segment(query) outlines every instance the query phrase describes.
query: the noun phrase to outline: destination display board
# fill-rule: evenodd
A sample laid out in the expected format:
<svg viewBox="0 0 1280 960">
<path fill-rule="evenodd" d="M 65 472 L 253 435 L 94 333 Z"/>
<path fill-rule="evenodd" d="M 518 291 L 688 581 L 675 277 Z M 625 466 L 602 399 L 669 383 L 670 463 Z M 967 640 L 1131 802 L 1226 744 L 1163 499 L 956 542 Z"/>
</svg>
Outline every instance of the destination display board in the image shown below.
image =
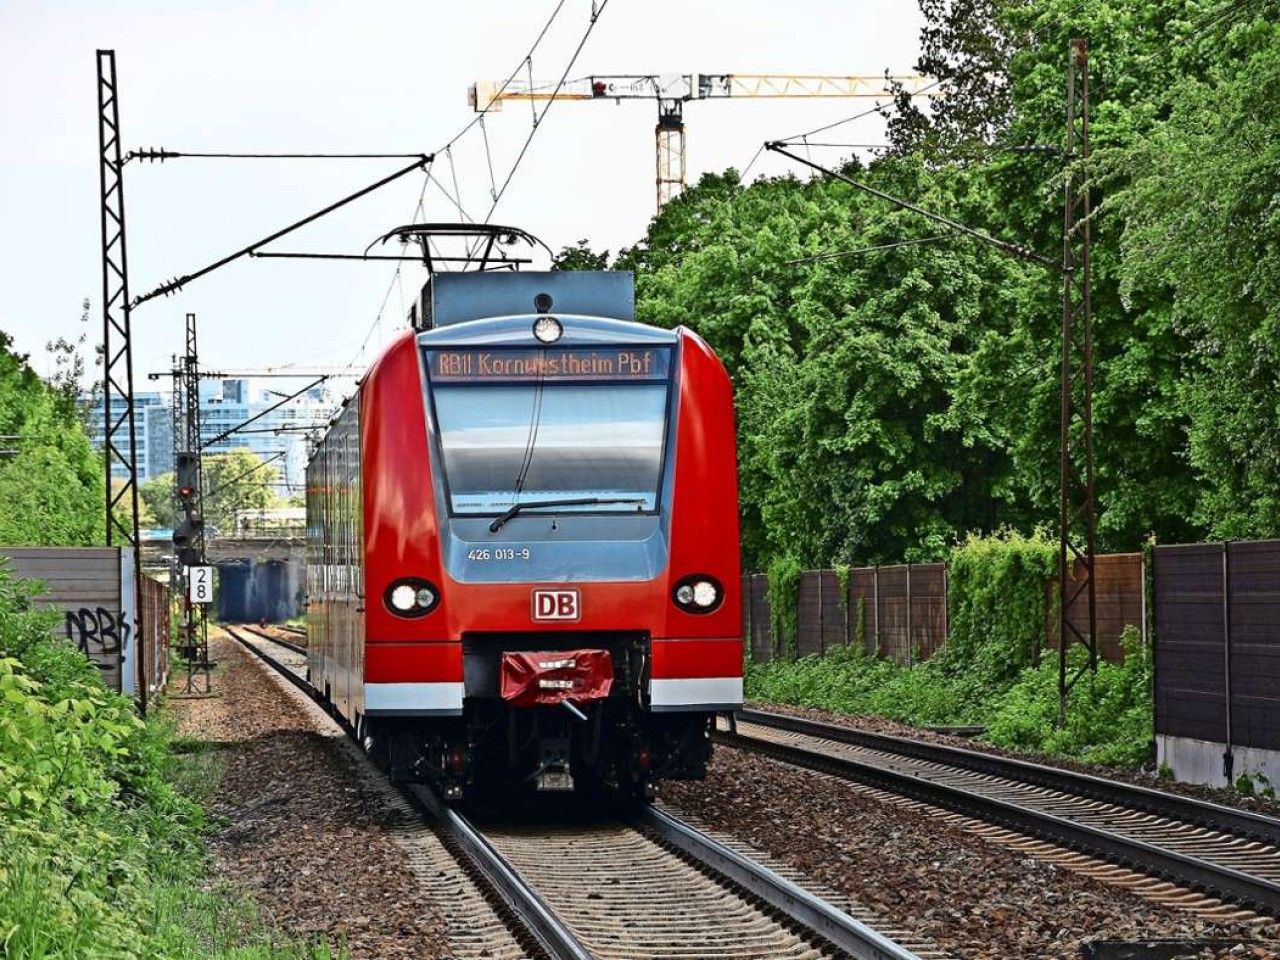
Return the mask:
<svg viewBox="0 0 1280 960">
<path fill-rule="evenodd" d="M 500 349 L 480 348 L 437 349 L 425 351 L 430 379 L 436 383 L 478 383 L 511 384 L 536 382 L 633 381 L 664 381 L 669 374 L 671 352 L 669 347 L 621 347 L 567 347 Z"/>
</svg>

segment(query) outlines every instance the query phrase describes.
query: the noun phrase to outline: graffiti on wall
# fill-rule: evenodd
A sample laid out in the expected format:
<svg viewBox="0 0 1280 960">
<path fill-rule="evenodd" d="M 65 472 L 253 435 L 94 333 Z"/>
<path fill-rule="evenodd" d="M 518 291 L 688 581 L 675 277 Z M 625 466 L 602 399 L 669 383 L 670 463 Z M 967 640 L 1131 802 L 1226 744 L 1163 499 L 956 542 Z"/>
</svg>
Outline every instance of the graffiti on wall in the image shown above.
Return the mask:
<svg viewBox="0 0 1280 960">
<path fill-rule="evenodd" d="M 78 649 L 90 656 L 101 654 L 115 654 L 128 646 L 132 633 L 132 626 L 124 612 L 116 613 L 104 607 L 83 607 L 78 610 L 68 610 L 65 615 L 65 630 L 67 639 L 76 645 Z"/>
</svg>

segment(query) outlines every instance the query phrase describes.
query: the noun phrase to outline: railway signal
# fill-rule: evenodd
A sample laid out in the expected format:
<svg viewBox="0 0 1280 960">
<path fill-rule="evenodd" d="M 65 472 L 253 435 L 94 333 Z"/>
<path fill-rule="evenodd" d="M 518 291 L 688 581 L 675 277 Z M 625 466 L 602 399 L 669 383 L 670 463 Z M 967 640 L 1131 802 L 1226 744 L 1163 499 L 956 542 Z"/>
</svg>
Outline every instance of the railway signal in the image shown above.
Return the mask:
<svg viewBox="0 0 1280 960">
<path fill-rule="evenodd" d="M 713 74 L 652 74 L 644 75 L 594 75 L 560 84 L 509 81 L 505 83 L 478 81 L 468 89 L 468 104 L 477 112 L 498 112 L 506 101 L 611 101 L 618 103 L 625 99 L 654 100 L 658 108 L 658 121 L 655 130 L 657 210 L 682 193 L 686 185 L 684 103 L 696 100 L 735 99 L 891 98 L 900 90 L 911 96 L 926 95 L 934 83 L 917 74 L 889 75 Z"/>
</svg>

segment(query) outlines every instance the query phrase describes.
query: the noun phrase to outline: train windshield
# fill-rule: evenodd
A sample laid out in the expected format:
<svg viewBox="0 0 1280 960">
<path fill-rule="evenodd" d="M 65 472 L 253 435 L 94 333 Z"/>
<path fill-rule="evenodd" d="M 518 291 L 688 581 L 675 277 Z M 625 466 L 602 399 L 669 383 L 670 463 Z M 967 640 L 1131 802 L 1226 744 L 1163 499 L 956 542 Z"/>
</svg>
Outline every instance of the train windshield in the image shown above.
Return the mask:
<svg viewBox="0 0 1280 960">
<path fill-rule="evenodd" d="M 519 502 L 604 499 L 612 502 L 567 504 L 558 511 L 655 511 L 663 467 L 669 388 L 670 348 L 624 348 L 427 350 L 426 361 L 452 514 L 498 515 Z"/>
</svg>

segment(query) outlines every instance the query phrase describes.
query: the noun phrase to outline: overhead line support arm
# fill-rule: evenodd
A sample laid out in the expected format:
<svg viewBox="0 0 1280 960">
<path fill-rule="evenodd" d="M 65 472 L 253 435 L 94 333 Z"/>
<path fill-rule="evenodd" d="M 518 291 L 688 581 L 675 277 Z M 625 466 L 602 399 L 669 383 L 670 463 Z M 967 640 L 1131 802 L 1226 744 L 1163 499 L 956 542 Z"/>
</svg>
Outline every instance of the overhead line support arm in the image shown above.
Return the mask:
<svg viewBox="0 0 1280 960">
<path fill-rule="evenodd" d="M 425 169 L 434 159 L 434 154 L 421 156 L 412 163 L 380 180 L 361 189 L 290 225 L 236 251 L 195 272 L 177 278 L 135 299 L 130 306 L 135 307 L 156 297 L 170 294 L 182 288 L 188 283 L 236 260 L 254 253 L 261 247 L 286 235 L 419 169 Z"/>
</svg>

